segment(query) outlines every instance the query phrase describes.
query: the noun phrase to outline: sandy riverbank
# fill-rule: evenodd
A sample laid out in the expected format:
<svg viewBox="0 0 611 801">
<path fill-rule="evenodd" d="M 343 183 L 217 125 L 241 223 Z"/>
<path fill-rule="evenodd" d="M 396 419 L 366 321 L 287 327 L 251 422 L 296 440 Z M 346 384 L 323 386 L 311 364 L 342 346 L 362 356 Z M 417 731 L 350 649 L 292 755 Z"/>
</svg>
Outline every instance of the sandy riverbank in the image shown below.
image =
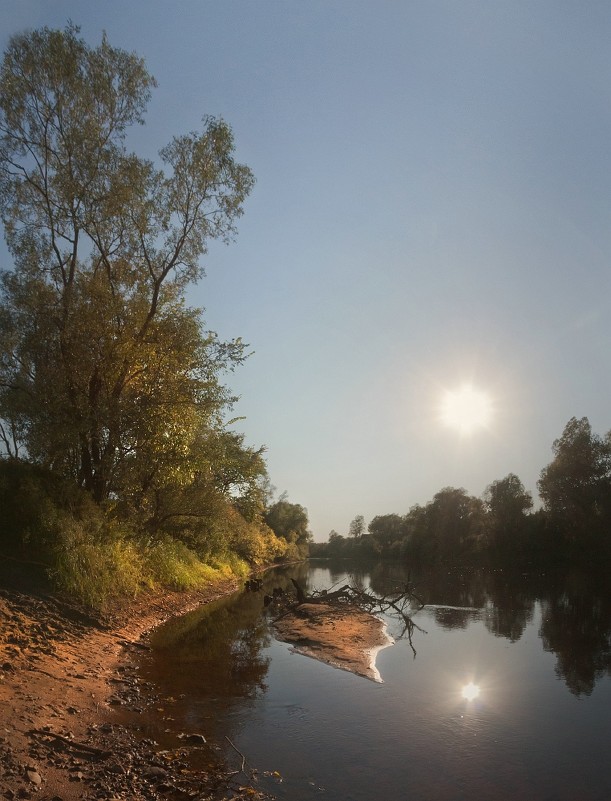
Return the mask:
<svg viewBox="0 0 611 801">
<path fill-rule="evenodd" d="M 191 771 L 187 759 L 190 743 L 178 742 L 173 752 L 161 751 L 152 740 L 143 740 L 121 723 L 123 709 L 140 711 L 150 703 L 154 688 L 147 687 L 138 676 L 132 656 L 146 644 L 146 635 L 167 619 L 186 612 L 236 589 L 235 583 L 229 582 L 202 592 L 144 595 L 106 620 L 96 620 L 58 600 L 0 589 L 0 799 L 35 798 L 48 801 L 185 799 L 267 798 L 248 784 L 249 777 L 237 771 L 235 775 Z M 391 643 L 380 620 L 353 608 L 303 604 L 277 623 L 278 638 L 294 643 L 295 650 L 371 679 L 380 680 L 375 667 L 375 651 Z"/>
<path fill-rule="evenodd" d="M 240 782 L 247 783 L 243 775 L 228 780 L 226 776 L 191 772 L 185 760 L 188 747 L 178 742 L 175 752 L 160 752 L 152 741 L 143 741 L 117 722 L 122 705 L 132 709 L 146 703 L 146 692 L 133 667 L 131 655 L 143 645 L 139 641 L 148 632 L 172 616 L 189 611 L 235 589 L 233 581 L 204 592 L 143 596 L 112 618 L 100 623 L 56 600 L 0 589 L 0 799 L 37 798 L 46 801 L 75 801 L 82 799 L 181 799 L 264 798 L 245 788 L 242 796 Z"/>
<path fill-rule="evenodd" d="M 278 638 L 292 644 L 296 652 L 315 658 L 330 665 L 376 681 L 382 681 L 375 663 L 377 653 L 383 648 L 393 644 L 393 640 L 387 635 L 384 623 L 378 618 L 355 607 L 346 604 L 336 605 L 321 603 L 303 603 L 294 610 L 280 618 L 274 625 Z"/>
</svg>

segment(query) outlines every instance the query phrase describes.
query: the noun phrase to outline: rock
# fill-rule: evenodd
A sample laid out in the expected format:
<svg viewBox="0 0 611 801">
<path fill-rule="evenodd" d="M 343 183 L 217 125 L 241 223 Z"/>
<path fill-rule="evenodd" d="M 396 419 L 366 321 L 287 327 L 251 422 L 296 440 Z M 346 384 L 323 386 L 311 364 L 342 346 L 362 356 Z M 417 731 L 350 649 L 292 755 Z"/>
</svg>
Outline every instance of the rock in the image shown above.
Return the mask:
<svg viewBox="0 0 611 801">
<path fill-rule="evenodd" d="M 168 774 L 167 770 L 163 768 L 154 766 L 149 766 L 142 769 L 142 774 L 145 778 L 150 779 L 166 778 Z"/>
<path fill-rule="evenodd" d="M 29 768 L 26 772 L 26 776 L 29 781 L 33 784 L 38 785 L 38 786 L 42 784 L 42 778 L 38 772 Z"/>
</svg>

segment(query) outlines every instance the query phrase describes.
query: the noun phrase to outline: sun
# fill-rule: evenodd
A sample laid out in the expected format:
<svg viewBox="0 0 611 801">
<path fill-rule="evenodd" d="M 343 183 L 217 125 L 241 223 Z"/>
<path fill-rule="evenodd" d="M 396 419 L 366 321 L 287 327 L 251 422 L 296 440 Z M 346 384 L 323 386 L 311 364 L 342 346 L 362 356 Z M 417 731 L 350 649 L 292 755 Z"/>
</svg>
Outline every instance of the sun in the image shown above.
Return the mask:
<svg viewBox="0 0 611 801">
<path fill-rule="evenodd" d="M 440 406 L 440 419 L 447 426 L 456 430 L 462 436 L 469 436 L 479 429 L 488 427 L 492 418 L 492 403 L 488 394 L 475 388 L 470 384 L 464 384 L 460 389 L 452 391 L 446 391 Z"/>
<path fill-rule="evenodd" d="M 476 699 L 480 694 L 480 688 L 472 682 L 470 682 L 462 688 L 461 694 L 464 699 L 468 701 L 472 701 Z"/>
</svg>

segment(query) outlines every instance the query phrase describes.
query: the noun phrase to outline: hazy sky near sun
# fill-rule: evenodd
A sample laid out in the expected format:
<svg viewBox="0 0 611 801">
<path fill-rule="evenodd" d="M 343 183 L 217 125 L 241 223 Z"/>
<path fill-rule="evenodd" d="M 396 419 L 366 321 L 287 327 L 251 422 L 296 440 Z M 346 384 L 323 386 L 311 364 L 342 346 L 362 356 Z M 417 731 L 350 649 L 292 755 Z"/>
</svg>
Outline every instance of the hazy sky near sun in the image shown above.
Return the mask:
<svg viewBox="0 0 611 801">
<path fill-rule="evenodd" d="M 299 0 L 105 0 L 0 0 L 2 50 L 11 34 L 39 26 L 63 27 L 70 18 L 93 45 L 106 29 L 111 44 L 138 52 L 158 81 L 143 129 L 135 131 L 129 142 L 140 154 L 152 157 L 173 135 L 197 128 L 204 114 L 222 115 L 234 129 L 238 159 L 251 166 L 258 180 L 232 246 L 214 245 L 205 260 L 208 277 L 189 293 L 191 304 L 205 307 L 207 324 L 224 338 L 242 336 L 255 353 L 228 381 L 241 398 L 236 410 L 249 444 L 267 446 L 271 482 L 308 510 L 315 539 L 324 539 L 332 528 L 345 535 L 354 515 L 405 514 L 414 503 L 426 503 L 443 486 L 456 486 L 480 496 L 489 483 L 514 471 L 534 494 L 540 470 L 552 459 L 551 445 L 571 416 L 587 416 L 598 434 L 611 429 L 611 3 L 595 0 Z M 438 422 L 441 397 L 467 382 L 490 395 L 493 411 L 489 426 L 466 438 Z M 0 267 L 12 263 L 3 248 Z"/>
</svg>

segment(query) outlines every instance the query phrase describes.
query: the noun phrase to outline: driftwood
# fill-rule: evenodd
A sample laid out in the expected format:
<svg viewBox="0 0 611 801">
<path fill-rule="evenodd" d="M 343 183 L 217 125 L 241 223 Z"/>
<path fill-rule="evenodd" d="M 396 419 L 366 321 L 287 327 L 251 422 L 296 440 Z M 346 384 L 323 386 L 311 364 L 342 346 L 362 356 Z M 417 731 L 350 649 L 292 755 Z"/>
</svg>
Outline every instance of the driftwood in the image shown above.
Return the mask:
<svg viewBox="0 0 611 801">
<path fill-rule="evenodd" d="M 83 743 L 79 742 L 67 737 L 54 732 L 41 729 L 32 729 L 29 733 L 33 736 L 51 738 L 61 742 L 65 744 L 74 750 L 90 754 L 98 757 L 104 759 L 112 756 L 112 752 L 105 750 Z"/>
<path fill-rule="evenodd" d="M 402 627 L 397 639 L 403 638 L 407 639 L 415 658 L 416 652 L 412 640 L 414 630 L 427 633 L 412 620 L 413 613 L 423 608 L 424 603 L 415 593 L 409 582 L 401 589 L 382 596 L 376 595 L 349 584 L 333 591 L 323 590 L 307 595 L 295 579 L 291 579 L 297 595 L 297 604 L 292 606 L 288 611 L 292 611 L 301 604 L 344 604 L 354 606 L 371 614 L 386 614 L 400 622 Z"/>
</svg>

